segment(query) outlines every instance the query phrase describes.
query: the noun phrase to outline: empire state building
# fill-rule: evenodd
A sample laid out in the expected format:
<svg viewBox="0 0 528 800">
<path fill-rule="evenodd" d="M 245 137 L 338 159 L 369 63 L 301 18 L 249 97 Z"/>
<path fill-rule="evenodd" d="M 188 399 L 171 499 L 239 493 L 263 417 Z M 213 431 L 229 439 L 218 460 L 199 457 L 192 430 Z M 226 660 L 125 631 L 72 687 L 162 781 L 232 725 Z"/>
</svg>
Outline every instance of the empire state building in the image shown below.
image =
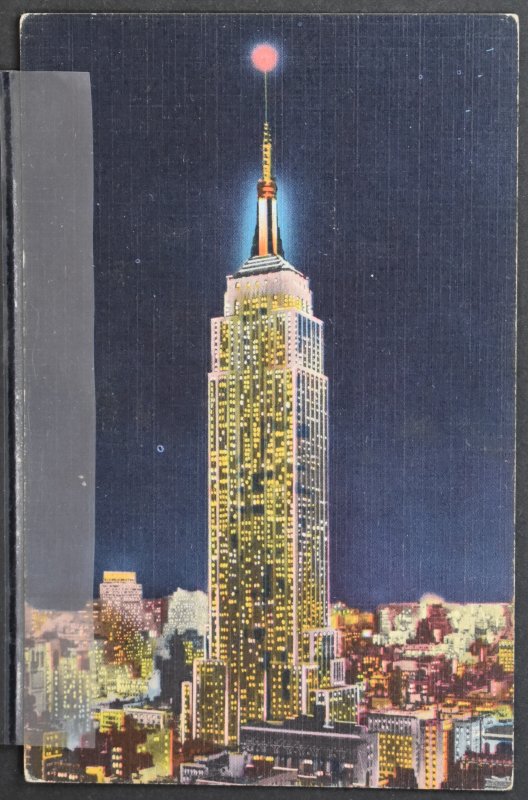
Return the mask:
<svg viewBox="0 0 528 800">
<path fill-rule="evenodd" d="M 211 369 L 208 382 L 209 587 L 210 632 L 208 658 L 194 664 L 194 735 L 236 744 L 241 726 L 251 720 L 283 721 L 308 712 L 317 689 L 344 683 L 342 659 L 335 659 L 334 632 L 328 628 L 329 600 L 328 567 L 328 382 L 324 370 L 323 323 L 314 316 L 309 279 L 285 259 L 280 236 L 270 128 L 266 118 L 262 144 L 262 175 L 258 181 L 256 225 L 250 257 L 227 281 L 223 315 L 211 321 Z"/>
</svg>

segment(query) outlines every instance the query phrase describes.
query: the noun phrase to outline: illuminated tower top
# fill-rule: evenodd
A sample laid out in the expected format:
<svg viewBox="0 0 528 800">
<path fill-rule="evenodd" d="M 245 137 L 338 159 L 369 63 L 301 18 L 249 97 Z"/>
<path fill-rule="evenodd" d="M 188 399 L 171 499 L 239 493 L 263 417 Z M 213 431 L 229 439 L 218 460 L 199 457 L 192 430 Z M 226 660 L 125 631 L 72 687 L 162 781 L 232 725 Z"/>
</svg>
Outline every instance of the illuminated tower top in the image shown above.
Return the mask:
<svg viewBox="0 0 528 800">
<path fill-rule="evenodd" d="M 253 50 L 252 57 L 253 65 L 264 74 L 264 119 L 262 149 L 262 175 L 257 184 L 257 214 L 256 227 L 250 257 L 277 256 L 284 257 L 283 249 L 278 225 L 277 206 L 277 185 L 272 172 L 272 145 L 271 132 L 268 117 L 268 103 L 267 80 L 268 73 L 276 67 L 278 60 L 277 50 L 267 43 L 258 46 Z"/>
</svg>

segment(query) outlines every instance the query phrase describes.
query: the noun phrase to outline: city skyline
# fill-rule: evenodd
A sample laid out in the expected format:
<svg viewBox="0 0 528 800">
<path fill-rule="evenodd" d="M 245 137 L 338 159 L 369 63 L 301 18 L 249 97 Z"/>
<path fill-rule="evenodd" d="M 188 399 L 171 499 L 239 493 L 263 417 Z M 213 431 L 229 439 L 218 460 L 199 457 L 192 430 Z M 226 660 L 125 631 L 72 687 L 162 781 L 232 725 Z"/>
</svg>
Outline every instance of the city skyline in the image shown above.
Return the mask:
<svg viewBox="0 0 528 800">
<path fill-rule="evenodd" d="M 323 786 L 440 789 L 510 789 L 513 764 L 513 606 L 507 603 L 453 604 L 431 595 L 413 603 L 392 603 L 378 607 L 375 614 L 337 604 L 330 606 L 329 621 L 336 648 L 329 686 L 317 689 L 311 681 L 302 694 L 302 715 L 281 721 L 251 720 L 240 726 L 240 742 L 228 742 L 225 664 L 207 656 L 206 636 L 208 605 L 206 593 L 178 590 L 167 598 L 147 600 L 135 573 L 106 571 L 92 611 L 62 613 L 27 609 L 26 648 L 27 725 L 33 743 L 26 748 L 26 773 L 29 779 L 107 783 L 194 783 L 284 786 Z M 91 640 L 92 615 L 95 636 Z"/>
<path fill-rule="evenodd" d="M 329 603 L 329 608 L 338 609 L 341 605 L 351 610 L 368 613 L 376 612 L 379 608 L 405 606 L 413 606 L 417 607 L 434 604 L 449 606 L 483 606 L 513 606 L 513 600 L 497 601 L 470 601 L 466 603 L 454 601 L 448 597 L 444 597 L 432 592 L 425 592 L 422 596 L 410 599 L 411 600 L 398 598 L 373 606 L 350 606 L 341 599 L 337 598 Z M 98 589 L 93 600 L 100 598 L 100 590 L 109 576 L 114 575 L 124 576 L 120 580 L 133 575 L 133 579 L 142 587 L 142 598 L 147 601 L 165 599 L 177 594 L 192 596 L 197 595 L 208 599 L 208 591 L 199 588 L 187 589 L 180 586 L 176 586 L 166 594 L 155 597 L 146 594 L 142 583 L 140 570 L 126 571 L 107 569 L 103 573 L 98 583 Z"/>
</svg>

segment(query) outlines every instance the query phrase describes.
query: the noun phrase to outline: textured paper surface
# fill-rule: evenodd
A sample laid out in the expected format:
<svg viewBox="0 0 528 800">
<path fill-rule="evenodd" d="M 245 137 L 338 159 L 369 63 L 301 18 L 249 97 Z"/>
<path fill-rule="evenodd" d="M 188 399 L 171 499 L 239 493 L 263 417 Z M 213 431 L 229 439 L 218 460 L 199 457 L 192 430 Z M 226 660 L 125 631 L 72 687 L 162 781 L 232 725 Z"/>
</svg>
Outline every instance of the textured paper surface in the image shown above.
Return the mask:
<svg viewBox="0 0 528 800">
<path fill-rule="evenodd" d="M 26 16 L 22 30 L 23 67 L 90 71 L 94 99 L 97 469 L 95 578 L 95 751 L 74 751 L 53 735 L 48 759 L 31 750 L 35 776 L 51 780 L 230 781 L 234 783 L 492 789 L 509 788 L 512 770 L 514 376 L 517 42 L 516 21 L 507 16 L 87 16 Z M 250 57 L 259 42 L 276 47 L 280 61 L 267 77 L 269 130 L 262 167 L 263 79 Z M 266 172 L 270 147 L 280 236 L 275 225 L 274 189 Z M 126 759 L 102 756 L 114 747 L 127 749 Z"/>
</svg>

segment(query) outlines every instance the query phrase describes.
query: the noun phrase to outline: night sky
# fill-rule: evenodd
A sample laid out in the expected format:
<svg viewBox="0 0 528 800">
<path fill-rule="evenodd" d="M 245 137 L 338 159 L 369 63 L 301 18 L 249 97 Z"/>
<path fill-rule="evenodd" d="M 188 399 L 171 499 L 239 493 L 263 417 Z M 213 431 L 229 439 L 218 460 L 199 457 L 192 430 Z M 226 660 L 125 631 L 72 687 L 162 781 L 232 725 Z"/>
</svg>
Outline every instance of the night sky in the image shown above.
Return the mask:
<svg viewBox="0 0 528 800">
<path fill-rule="evenodd" d="M 251 67 L 250 52 L 255 43 L 268 40 L 281 51 L 281 65 L 269 82 L 281 229 L 287 258 L 311 279 L 316 315 L 325 322 L 326 368 L 330 384 L 331 597 L 369 608 L 380 602 L 417 599 L 429 590 L 455 601 L 512 599 L 513 530 L 516 71 L 516 28 L 513 19 L 491 15 L 413 16 L 190 15 L 186 16 L 66 15 L 25 17 L 21 66 L 31 69 L 90 71 L 94 105 L 97 448 L 96 585 L 104 569 L 135 569 L 148 597 L 182 588 L 207 588 L 206 379 L 209 366 L 209 319 L 222 313 L 225 278 L 250 254 L 262 120 L 262 76 Z"/>
</svg>

